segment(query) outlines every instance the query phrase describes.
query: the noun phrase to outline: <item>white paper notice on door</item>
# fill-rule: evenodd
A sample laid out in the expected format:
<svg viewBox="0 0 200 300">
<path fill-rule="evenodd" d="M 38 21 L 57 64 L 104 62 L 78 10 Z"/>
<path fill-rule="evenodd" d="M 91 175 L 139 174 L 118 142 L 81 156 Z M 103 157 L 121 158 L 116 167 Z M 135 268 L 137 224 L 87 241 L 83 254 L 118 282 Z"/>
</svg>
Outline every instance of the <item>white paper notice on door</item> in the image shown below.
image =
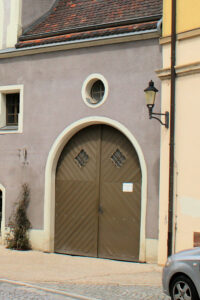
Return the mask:
<svg viewBox="0 0 200 300">
<path fill-rule="evenodd" d="M 129 182 L 127 183 L 123 183 L 122 186 L 122 191 L 125 192 L 133 192 L 133 183 Z"/>
</svg>

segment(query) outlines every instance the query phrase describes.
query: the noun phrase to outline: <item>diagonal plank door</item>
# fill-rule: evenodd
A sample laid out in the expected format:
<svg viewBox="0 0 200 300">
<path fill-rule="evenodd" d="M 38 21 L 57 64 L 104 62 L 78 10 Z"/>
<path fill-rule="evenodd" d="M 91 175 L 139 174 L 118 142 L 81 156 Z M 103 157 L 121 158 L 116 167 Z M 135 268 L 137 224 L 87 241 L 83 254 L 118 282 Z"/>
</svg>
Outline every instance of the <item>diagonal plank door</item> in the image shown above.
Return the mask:
<svg viewBox="0 0 200 300">
<path fill-rule="evenodd" d="M 55 210 L 56 214 L 55 219 L 55 252 L 73 254 L 78 255 L 97 256 L 98 213 L 99 189 L 99 160 L 100 126 L 93 126 L 82 130 L 75 135 L 66 145 L 59 159 L 57 168 L 56 179 L 56 205 Z"/>
<path fill-rule="evenodd" d="M 137 261 L 139 257 L 140 226 L 141 172 L 138 157 L 133 147 L 127 138 L 117 130 L 111 127 L 104 125 L 93 125 L 82 130 L 75 135 L 68 143 L 63 150 L 58 162 L 56 175 L 55 240 L 55 252 L 71 254 L 77 255 L 81 255 Z"/>
<path fill-rule="evenodd" d="M 101 213 L 99 216 L 99 229 L 98 252 L 98 257 L 113 258 L 123 260 L 137 261 L 139 257 L 140 227 L 141 195 L 141 173 L 140 166 L 137 154 L 129 140 L 117 130 L 108 126 L 103 126 L 102 130 L 101 145 L 100 198 Z"/>
</svg>

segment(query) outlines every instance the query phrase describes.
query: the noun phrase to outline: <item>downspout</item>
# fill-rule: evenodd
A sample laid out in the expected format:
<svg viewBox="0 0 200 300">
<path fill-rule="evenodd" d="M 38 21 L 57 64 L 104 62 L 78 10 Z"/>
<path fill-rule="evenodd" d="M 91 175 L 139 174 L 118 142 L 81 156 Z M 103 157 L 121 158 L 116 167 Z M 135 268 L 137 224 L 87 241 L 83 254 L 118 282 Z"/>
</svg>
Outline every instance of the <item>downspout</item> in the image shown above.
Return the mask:
<svg viewBox="0 0 200 300">
<path fill-rule="evenodd" d="M 170 146 L 169 153 L 169 195 L 168 218 L 168 256 L 172 254 L 173 250 L 173 222 L 174 190 L 174 157 L 175 135 L 175 85 L 176 75 L 175 71 L 176 57 L 176 0 L 172 0 L 172 10 L 171 17 L 172 15 L 171 32 L 171 93 L 170 116 L 170 141 L 169 148 Z"/>
</svg>

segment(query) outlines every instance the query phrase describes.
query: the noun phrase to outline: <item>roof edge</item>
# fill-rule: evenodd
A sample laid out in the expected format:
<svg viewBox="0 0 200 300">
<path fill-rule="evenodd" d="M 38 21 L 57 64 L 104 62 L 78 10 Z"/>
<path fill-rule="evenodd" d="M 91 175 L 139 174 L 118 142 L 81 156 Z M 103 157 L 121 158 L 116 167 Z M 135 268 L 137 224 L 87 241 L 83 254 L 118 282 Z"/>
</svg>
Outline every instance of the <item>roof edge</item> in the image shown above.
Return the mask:
<svg viewBox="0 0 200 300">
<path fill-rule="evenodd" d="M 82 32 L 90 30 L 95 30 L 108 28 L 112 26 L 113 27 L 115 27 L 123 25 L 128 25 L 135 24 L 143 22 L 159 21 L 162 17 L 162 14 L 158 14 L 160 15 L 155 15 L 144 17 L 142 17 L 131 19 L 109 23 L 100 24 L 96 25 L 92 25 L 83 27 L 77 27 L 69 29 L 56 31 L 47 33 L 37 34 L 27 35 L 23 34 L 19 37 L 19 41 L 25 41 L 30 39 L 32 40 L 40 38 L 51 37 L 60 35 L 65 34 L 78 32 Z"/>
<path fill-rule="evenodd" d="M 48 44 L 30 47 L 24 48 L 18 48 L 20 49 L 13 48 L 2 50 L 0 50 L 0 59 L 4 59 L 9 58 L 30 55 L 60 51 L 75 49 L 80 48 L 90 47 L 114 44 L 128 42 L 141 40 L 145 40 L 159 38 L 160 36 L 157 29 L 154 29 L 146 31 L 142 32 L 142 31 L 134 33 L 129 33 L 113 36 L 102 37 L 86 39 L 75 41 L 70 41 L 52 44 Z"/>
</svg>

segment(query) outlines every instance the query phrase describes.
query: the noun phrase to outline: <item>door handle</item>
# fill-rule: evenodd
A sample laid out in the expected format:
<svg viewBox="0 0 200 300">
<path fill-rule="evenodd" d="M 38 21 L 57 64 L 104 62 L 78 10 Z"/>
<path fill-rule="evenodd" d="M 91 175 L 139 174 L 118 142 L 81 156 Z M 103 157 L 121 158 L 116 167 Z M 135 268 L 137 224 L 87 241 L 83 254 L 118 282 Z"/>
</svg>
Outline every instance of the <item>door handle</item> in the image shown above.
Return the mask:
<svg viewBox="0 0 200 300">
<path fill-rule="evenodd" d="M 99 204 L 99 206 L 98 210 L 99 214 L 103 214 L 103 209 Z"/>
</svg>

